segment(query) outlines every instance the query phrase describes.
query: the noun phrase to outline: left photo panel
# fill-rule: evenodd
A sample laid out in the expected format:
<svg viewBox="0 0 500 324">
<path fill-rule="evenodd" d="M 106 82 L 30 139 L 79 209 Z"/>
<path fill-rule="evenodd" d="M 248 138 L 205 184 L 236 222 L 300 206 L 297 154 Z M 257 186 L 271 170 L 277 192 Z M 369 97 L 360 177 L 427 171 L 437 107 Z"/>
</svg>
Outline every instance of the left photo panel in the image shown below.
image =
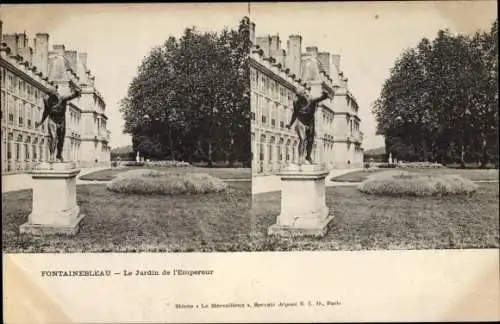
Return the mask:
<svg viewBox="0 0 500 324">
<path fill-rule="evenodd" d="M 248 61 L 250 46 L 248 6 L 243 4 L 168 4 L 2 5 L 0 12 L 1 142 L 2 194 L 2 240 L 4 253 L 192 252 L 249 251 L 251 243 L 251 200 L 250 83 Z"/>
</svg>

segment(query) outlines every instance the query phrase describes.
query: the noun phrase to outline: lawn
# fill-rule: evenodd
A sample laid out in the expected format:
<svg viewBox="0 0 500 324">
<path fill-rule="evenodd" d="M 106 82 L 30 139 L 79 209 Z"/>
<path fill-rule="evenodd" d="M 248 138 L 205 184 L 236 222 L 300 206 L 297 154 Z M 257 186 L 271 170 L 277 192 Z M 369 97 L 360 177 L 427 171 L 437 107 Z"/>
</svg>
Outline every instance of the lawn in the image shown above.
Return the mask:
<svg viewBox="0 0 500 324">
<path fill-rule="evenodd" d="M 2 239 L 4 252 L 131 252 L 148 251 L 153 252 L 174 251 L 226 250 L 241 240 L 248 241 L 247 237 L 254 225 L 250 216 L 251 198 L 251 182 L 235 182 L 230 184 L 226 192 L 195 195 L 165 196 L 152 196 L 121 194 L 108 191 L 105 184 L 77 185 L 77 200 L 82 212 L 86 215 L 79 233 L 73 237 L 66 237 L 59 235 L 40 237 L 19 234 L 19 226 L 26 221 L 32 206 L 32 190 L 26 190 L 2 194 L 2 220 L 3 224 Z"/>
<path fill-rule="evenodd" d="M 499 180 L 499 169 L 464 169 L 442 168 L 431 169 L 417 168 L 380 168 L 378 169 L 370 169 L 350 172 L 331 179 L 332 181 L 339 182 L 361 182 L 366 180 L 371 174 L 393 170 L 398 170 L 412 172 L 416 172 L 427 175 L 445 175 L 452 174 L 459 175 L 473 181 L 484 181 Z"/>
<path fill-rule="evenodd" d="M 275 243 L 275 248 L 287 250 L 350 250 L 395 249 L 437 249 L 460 248 L 499 248 L 499 204 L 498 184 L 480 184 L 478 191 L 471 196 L 421 197 L 381 197 L 365 195 L 357 190 L 355 186 L 326 187 L 327 204 L 335 215 L 331 228 L 325 237 L 320 239 L 281 239 L 280 243 Z M 280 211 L 280 192 L 254 195 L 254 215 L 255 219 L 268 218 L 267 222 L 271 223 L 273 219 L 270 215 L 277 215 Z"/>
<path fill-rule="evenodd" d="M 77 189 L 77 198 L 82 210 L 86 215 L 80 233 L 73 237 L 56 236 L 34 237 L 19 234 L 19 226 L 26 221 L 31 208 L 31 190 L 6 193 L 2 195 L 3 240 L 4 252 L 115 252 L 266 251 L 402 249 L 491 248 L 499 248 L 498 184 L 481 184 L 477 192 L 468 197 L 458 196 L 414 198 L 398 198 L 376 197 L 363 194 L 354 187 L 348 186 L 327 188 L 327 204 L 335 215 L 330 231 L 324 238 L 281 239 L 266 236 L 268 227 L 274 223 L 280 211 L 280 191 L 253 196 L 253 208 L 250 212 L 251 199 L 251 182 L 232 182 L 227 192 L 202 195 L 169 197 L 120 194 L 108 191 L 104 184 L 80 185 Z"/>
<path fill-rule="evenodd" d="M 87 174 L 78 178 L 82 180 L 97 181 L 110 181 L 120 173 L 130 170 L 137 169 L 144 169 L 151 168 L 158 171 L 181 173 L 205 173 L 223 179 L 251 179 L 252 175 L 251 172 L 251 168 L 223 168 L 215 167 L 217 168 L 199 167 L 164 167 L 133 166 L 129 167 L 119 167 L 102 170 Z"/>
</svg>

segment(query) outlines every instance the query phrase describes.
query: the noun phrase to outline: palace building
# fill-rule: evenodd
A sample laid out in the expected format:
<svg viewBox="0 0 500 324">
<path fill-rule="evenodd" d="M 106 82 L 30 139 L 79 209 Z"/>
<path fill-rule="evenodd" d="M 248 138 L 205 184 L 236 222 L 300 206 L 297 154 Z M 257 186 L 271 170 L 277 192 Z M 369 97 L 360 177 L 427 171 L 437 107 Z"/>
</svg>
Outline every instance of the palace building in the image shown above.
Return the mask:
<svg viewBox="0 0 500 324">
<path fill-rule="evenodd" d="M 287 50 L 283 49 L 278 35 L 255 37 L 255 24 L 250 21 L 250 36 L 253 46 L 250 56 L 251 117 L 252 167 L 253 172 L 259 174 L 273 174 L 288 163 L 296 163 L 298 159 L 298 138 L 293 127 L 289 130 L 285 127 L 290 120 L 297 91 L 305 91 L 315 98 L 320 96 L 324 90 L 334 99 L 326 99 L 319 104 L 316 112 L 315 139 L 312 157 L 315 162 L 324 163 L 328 169 L 337 168 L 361 167 L 363 162 L 363 134 L 360 129 L 359 107 L 355 98 L 348 88 L 348 80 L 343 74 L 340 68 L 340 56 L 318 51 L 317 46 L 306 47 L 304 53 L 301 35 L 291 35 L 287 41 Z"/>
<path fill-rule="evenodd" d="M 1 111 L 1 160 L 2 174 L 28 171 L 38 162 L 49 160 L 47 121 L 37 129 L 34 124 L 42 119 L 43 108 L 43 100 L 51 90 L 57 89 L 62 95 L 68 95 L 75 86 L 82 90 L 82 96 L 69 102 L 66 114 L 66 130 L 63 157 L 65 161 L 74 161 L 81 167 L 109 165 L 110 161 L 109 132 L 107 128 L 106 106 L 102 96 L 95 87 L 94 78 L 87 66 L 87 53 L 78 53 L 72 50 L 67 50 L 64 45 L 54 45 L 49 51 L 49 35 L 45 33 L 37 33 L 31 43 L 25 33 L 3 35 L 0 20 L 0 34 L 1 38 L 0 57 Z"/>
</svg>

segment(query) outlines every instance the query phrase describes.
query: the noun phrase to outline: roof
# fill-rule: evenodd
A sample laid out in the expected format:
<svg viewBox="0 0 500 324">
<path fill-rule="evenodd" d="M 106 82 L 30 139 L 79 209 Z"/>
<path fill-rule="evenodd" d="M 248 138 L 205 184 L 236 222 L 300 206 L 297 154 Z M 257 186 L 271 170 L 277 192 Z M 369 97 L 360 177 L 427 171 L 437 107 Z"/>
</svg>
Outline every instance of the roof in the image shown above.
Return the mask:
<svg viewBox="0 0 500 324">
<path fill-rule="evenodd" d="M 302 65 L 302 72 L 301 79 L 304 81 L 312 81 L 319 80 L 320 78 L 320 63 L 317 59 L 317 58 L 310 56 L 304 56 L 301 63 Z"/>
<path fill-rule="evenodd" d="M 55 54 L 57 55 L 49 56 L 49 69 L 48 73 L 49 75 L 49 79 L 54 81 L 59 80 L 67 80 L 68 78 L 66 74 L 67 69 L 68 70 L 72 70 L 71 65 L 67 59 L 63 55 Z"/>
</svg>

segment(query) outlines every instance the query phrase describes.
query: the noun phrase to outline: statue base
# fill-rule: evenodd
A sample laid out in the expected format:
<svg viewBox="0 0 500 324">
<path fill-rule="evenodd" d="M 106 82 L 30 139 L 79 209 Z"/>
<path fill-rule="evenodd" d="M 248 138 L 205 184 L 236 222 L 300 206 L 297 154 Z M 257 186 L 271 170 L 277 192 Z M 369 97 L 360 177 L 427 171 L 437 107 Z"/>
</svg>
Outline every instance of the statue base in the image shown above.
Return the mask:
<svg viewBox="0 0 500 324">
<path fill-rule="evenodd" d="M 268 235 L 275 235 L 287 237 L 302 236 L 310 236 L 321 237 L 325 235 L 334 216 L 326 205 L 325 186 L 325 179 L 329 172 L 321 165 L 313 164 L 311 165 L 289 165 L 278 173 L 281 179 L 282 186 L 281 197 L 281 212 L 277 218 L 277 223 L 268 228 Z"/>
<path fill-rule="evenodd" d="M 80 212 L 76 199 L 76 177 L 81 171 L 75 167 L 75 162 L 44 162 L 37 165 L 30 173 L 33 180 L 33 201 L 32 212 L 28 217 L 28 222 L 20 226 L 20 233 L 36 235 L 53 234 L 75 235 L 79 230 L 80 224 L 84 217 Z"/>
</svg>

